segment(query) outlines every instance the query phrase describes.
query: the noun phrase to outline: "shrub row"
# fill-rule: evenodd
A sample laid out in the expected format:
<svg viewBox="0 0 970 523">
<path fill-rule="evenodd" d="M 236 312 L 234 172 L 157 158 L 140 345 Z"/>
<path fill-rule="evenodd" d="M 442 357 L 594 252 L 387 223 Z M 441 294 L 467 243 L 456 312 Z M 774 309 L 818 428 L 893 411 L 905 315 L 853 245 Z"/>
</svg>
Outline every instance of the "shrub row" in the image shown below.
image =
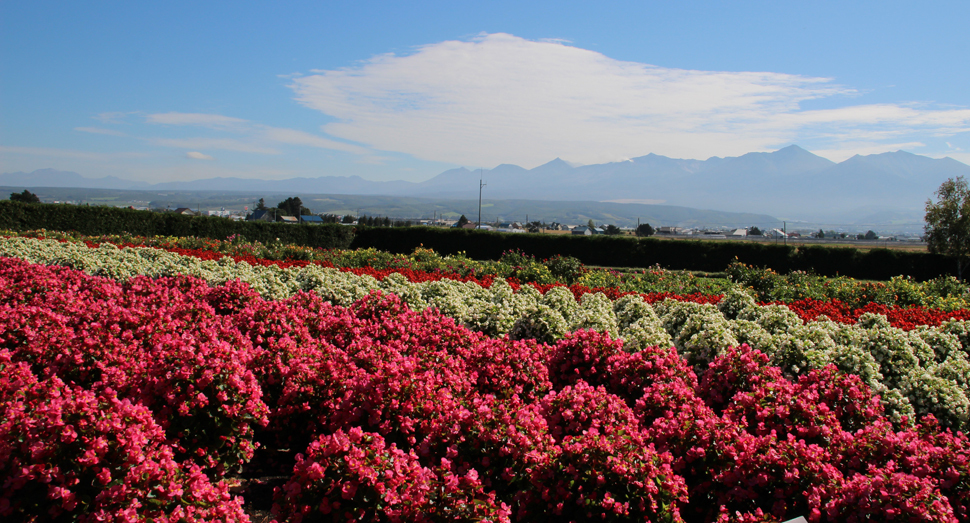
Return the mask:
<svg viewBox="0 0 970 523">
<path fill-rule="evenodd" d="M 919 281 L 955 274 L 956 263 L 952 258 L 936 254 L 905 252 L 886 249 L 859 250 L 854 248 L 815 246 L 789 246 L 747 242 L 671 241 L 650 238 L 638 240 L 629 237 L 514 234 L 462 229 L 357 227 L 334 225 L 295 226 L 281 223 L 235 222 L 215 217 L 195 217 L 118 208 L 36 204 L 0 201 L 0 228 L 15 230 L 45 229 L 76 232 L 93 235 L 127 233 L 137 235 L 190 236 L 221 239 L 237 236 L 250 241 L 271 242 L 276 240 L 302 246 L 328 248 L 373 248 L 406 255 L 421 245 L 443 254 L 464 253 L 471 258 L 497 260 L 506 252 L 516 250 L 539 258 L 574 257 L 589 265 L 620 267 L 647 267 L 658 265 L 666 268 L 702 271 L 721 271 L 735 260 L 752 266 L 767 267 L 782 273 L 800 270 L 827 276 L 842 275 L 860 279 L 885 280 L 898 275 L 908 275 Z"/>
<path fill-rule="evenodd" d="M 353 228 L 334 224 L 296 226 L 283 223 L 239 222 L 217 217 L 198 217 L 169 213 L 159 213 L 114 207 L 41 204 L 26 204 L 18 202 L 0 201 L 0 228 L 14 230 L 45 229 L 63 231 L 75 231 L 82 234 L 92 235 L 129 233 L 135 235 L 189 236 L 220 239 L 238 236 L 250 241 L 270 242 L 275 241 L 313 247 L 330 248 L 346 248 L 351 244 Z"/>
<path fill-rule="evenodd" d="M 721 242 L 697 240 L 674 241 L 651 238 L 637 240 L 630 237 L 514 234 L 462 229 L 442 229 L 414 227 L 405 229 L 359 228 L 351 246 L 355 248 L 373 248 L 398 253 L 408 253 L 420 244 L 443 254 L 464 253 L 473 259 L 497 259 L 506 251 L 519 250 L 540 258 L 550 258 L 557 255 L 574 257 L 589 265 L 620 267 L 649 267 L 658 264 L 664 268 L 703 271 L 723 271 L 734 259 L 749 265 L 768 267 L 783 273 L 800 270 L 827 276 L 841 275 L 862 279 L 885 280 L 898 275 L 907 275 L 921 281 L 955 273 L 956 263 L 952 258 L 936 254 L 905 252 L 887 249 L 873 249 L 866 251 L 845 247 L 803 246 L 799 247 L 750 242 Z"/>
</svg>

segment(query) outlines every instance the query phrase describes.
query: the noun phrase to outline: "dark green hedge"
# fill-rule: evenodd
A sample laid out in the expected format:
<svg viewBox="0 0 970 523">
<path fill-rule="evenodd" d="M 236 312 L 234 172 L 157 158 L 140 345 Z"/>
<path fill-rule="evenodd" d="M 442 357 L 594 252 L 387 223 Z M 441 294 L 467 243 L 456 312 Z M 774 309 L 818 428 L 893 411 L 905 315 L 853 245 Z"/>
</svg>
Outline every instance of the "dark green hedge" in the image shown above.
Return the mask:
<svg viewBox="0 0 970 523">
<path fill-rule="evenodd" d="M 21 230 L 44 229 L 62 231 L 74 231 L 87 235 L 118 234 L 126 233 L 139 236 L 150 236 L 155 235 L 201 237 L 223 240 L 233 235 L 238 235 L 250 241 L 270 242 L 278 239 L 284 243 L 323 248 L 349 248 L 353 235 L 353 228 L 334 224 L 309 225 L 257 222 L 240 222 L 218 217 L 197 217 L 168 213 L 159 213 L 112 207 L 47 204 L 27 204 L 2 200 L 0 204 L 0 229 Z"/>
<path fill-rule="evenodd" d="M 414 227 L 406 229 L 359 228 L 351 247 L 371 247 L 398 253 L 409 253 L 419 244 L 445 254 L 452 254 L 463 251 L 470 257 L 480 259 L 497 259 L 507 250 L 518 249 L 540 258 L 548 258 L 559 255 L 576 257 L 588 265 L 627 267 L 648 267 L 655 264 L 670 268 L 706 271 L 721 271 L 736 258 L 745 263 L 770 266 L 781 271 L 789 270 L 794 251 L 793 247 L 758 243 L 664 240 L 648 238 L 639 240 L 624 236 L 590 236 L 513 234 L 467 229 L 445 229 Z"/>
<path fill-rule="evenodd" d="M 842 275 L 862 279 L 884 280 L 899 275 L 908 275 L 922 281 L 944 275 L 955 275 L 956 262 L 951 258 L 935 254 L 907 252 L 880 248 L 864 251 L 849 247 L 805 246 L 800 247 L 750 242 L 723 242 L 700 240 L 664 240 L 649 238 L 638 240 L 621 236 L 592 236 L 513 234 L 467 229 L 448 229 L 417 227 L 397 229 L 363 227 L 358 230 L 351 247 L 370 247 L 397 253 L 410 253 L 418 244 L 444 254 L 453 254 L 463 251 L 474 259 L 497 259 L 507 250 L 517 249 L 540 258 L 548 258 L 559 255 L 576 257 L 588 265 L 624 267 L 647 267 L 656 264 L 666 268 L 712 272 L 722 271 L 734 260 L 755 266 L 771 268 L 782 273 L 802 269 L 826 276 Z"/>
</svg>

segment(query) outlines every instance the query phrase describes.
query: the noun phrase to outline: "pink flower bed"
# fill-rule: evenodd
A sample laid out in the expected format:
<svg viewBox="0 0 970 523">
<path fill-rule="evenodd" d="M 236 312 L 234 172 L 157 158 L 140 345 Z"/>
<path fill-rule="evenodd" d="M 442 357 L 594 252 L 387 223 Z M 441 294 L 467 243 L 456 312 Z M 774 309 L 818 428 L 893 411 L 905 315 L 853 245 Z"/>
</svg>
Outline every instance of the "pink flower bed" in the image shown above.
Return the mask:
<svg viewBox="0 0 970 523">
<path fill-rule="evenodd" d="M 259 445 L 301 451 L 285 468 L 291 479 L 277 491 L 275 511 L 280 520 L 390 521 L 533 520 L 774 521 L 804 516 L 810 521 L 970 521 L 970 443 L 963 434 L 941 429 L 931 417 L 893 427 L 876 398 L 858 379 L 827 368 L 789 381 L 760 353 L 743 346 L 724 352 L 700 378 L 671 348 L 651 348 L 631 355 L 607 335 L 582 330 L 553 345 L 490 338 L 468 330 L 433 311 L 412 312 L 394 296 L 373 294 L 348 308 L 334 306 L 309 293 L 269 302 L 238 282 L 212 288 L 192 278 L 135 279 L 123 284 L 71 270 L 0 258 L 0 518 L 23 519 L 245 521 L 222 477 L 241 472 Z"/>
</svg>

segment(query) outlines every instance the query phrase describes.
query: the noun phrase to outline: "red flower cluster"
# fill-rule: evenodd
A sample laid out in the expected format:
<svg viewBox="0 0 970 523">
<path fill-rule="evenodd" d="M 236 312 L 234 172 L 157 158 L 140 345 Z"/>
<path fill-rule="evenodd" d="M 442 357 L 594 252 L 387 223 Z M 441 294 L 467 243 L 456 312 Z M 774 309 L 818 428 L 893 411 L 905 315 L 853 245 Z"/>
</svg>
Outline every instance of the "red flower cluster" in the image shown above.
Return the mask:
<svg viewBox="0 0 970 523">
<path fill-rule="evenodd" d="M 947 311 L 922 307 L 908 307 L 890 306 L 874 303 L 870 303 L 860 308 L 852 308 L 838 300 L 822 301 L 811 299 L 806 299 L 783 304 L 795 312 L 803 321 L 810 322 L 823 315 L 834 321 L 842 323 L 853 324 L 865 313 L 873 313 L 885 315 L 892 326 L 907 330 L 911 330 L 921 325 L 938 326 L 952 319 L 959 320 L 970 320 L 970 310 L 963 309 L 952 311 Z"/>
</svg>

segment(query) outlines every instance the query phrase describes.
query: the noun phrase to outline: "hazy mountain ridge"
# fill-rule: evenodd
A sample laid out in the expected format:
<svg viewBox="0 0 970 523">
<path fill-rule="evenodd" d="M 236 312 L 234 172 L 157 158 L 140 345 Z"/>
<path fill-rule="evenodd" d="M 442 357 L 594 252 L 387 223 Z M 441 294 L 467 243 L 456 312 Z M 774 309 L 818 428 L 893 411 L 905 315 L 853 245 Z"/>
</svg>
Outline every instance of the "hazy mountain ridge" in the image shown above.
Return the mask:
<svg viewBox="0 0 970 523">
<path fill-rule="evenodd" d="M 921 219 L 925 202 L 945 179 L 963 175 L 970 178 L 970 166 L 949 158 L 935 159 L 900 151 L 864 156 L 857 155 L 837 164 L 794 145 L 770 153 L 758 152 L 735 157 L 713 157 L 706 160 L 677 159 L 651 154 L 625 161 L 575 167 L 558 158 L 530 170 L 507 163 L 488 170 L 451 169 L 421 183 L 402 181 L 374 182 L 355 176 L 263 180 L 232 178 L 216 178 L 186 182 L 168 182 L 154 185 L 111 177 L 96 179 L 84 178 L 75 173 L 46 169 L 29 173 L 0 174 L 0 185 L 31 187 L 67 187 L 180 190 L 240 190 L 279 193 L 311 193 L 377 195 L 437 198 L 477 199 L 480 177 L 486 184 L 482 195 L 488 199 L 521 199 L 555 201 L 603 201 L 623 199 L 662 202 L 668 205 L 732 212 L 753 212 L 786 218 L 830 222 L 854 222 L 877 216 L 908 216 L 915 220 Z"/>
</svg>

